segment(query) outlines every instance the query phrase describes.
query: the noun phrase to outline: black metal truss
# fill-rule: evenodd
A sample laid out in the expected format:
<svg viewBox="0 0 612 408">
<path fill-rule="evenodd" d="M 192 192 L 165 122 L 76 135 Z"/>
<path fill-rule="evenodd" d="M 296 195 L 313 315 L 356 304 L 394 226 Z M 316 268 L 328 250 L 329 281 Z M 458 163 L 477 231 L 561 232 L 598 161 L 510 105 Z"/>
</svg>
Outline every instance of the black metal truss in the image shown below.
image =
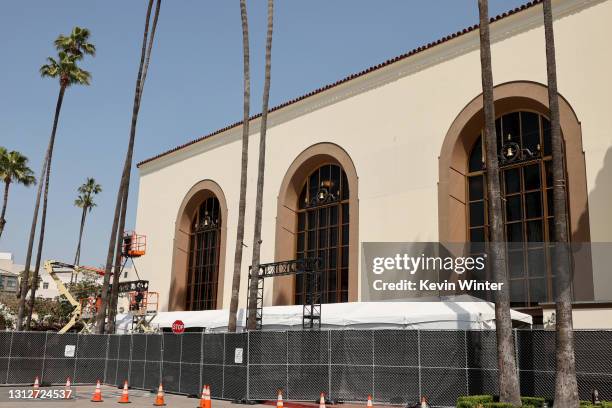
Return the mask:
<svg viewBox="0 0 612 408">
<path fill-rule="evenodd" d="M 303 304 L 303 316 L 302 323 L 303 329 L 319 329 L 321 324 L 321 272 L 320 268 L 321 258 L 302 258 L 304 259 L 291 260 L 264 264 L 260 264 L 257 276 L 256 309 L 256 330 L 262 329 L 264 282 L 265 278 L 293 275 L 304 275 L 304 283 L 308 289 Z M 250 288 L 253 275 L 252 267 L 250 267 L 248 288 Z M 249 313 L 250 297 L 250 290 L 247 299 L 247 317 Z"/>
</svg>

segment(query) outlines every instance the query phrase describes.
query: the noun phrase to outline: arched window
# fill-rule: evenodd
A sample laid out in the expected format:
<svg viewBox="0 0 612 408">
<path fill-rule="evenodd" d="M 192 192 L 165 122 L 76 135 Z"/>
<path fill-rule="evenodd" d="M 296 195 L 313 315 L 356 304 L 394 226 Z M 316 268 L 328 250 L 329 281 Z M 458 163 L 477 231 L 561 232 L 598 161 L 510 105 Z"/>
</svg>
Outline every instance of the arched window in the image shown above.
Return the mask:
<svg viewBox="0 0 612 408">
<path fill-rule="evenodd" d="M 507 113 L 496 120 L 496 133 L 498 146 L 505 232 L 508 243 L 508 273 L 511 301 L 514 306 L 530 306 L 538 303 L 552 300 L 553 286 L 550 257 L 547 242 L 554 241 L 554 228 L 551 137 L 550 124 L 548 119 L 537 113 L 526 111 Z M 486 242 L 488 238 L 488 231 L 486 185 L 486 174 L 483 139 L 479 136 L 470 153 L 468 167 L 468 238 L 470 242 Z"/>
<path fill-rule="evenodd" d="M 212 310 L 216 308 L 219 262 L 221 223 L 220 206 L 218 200 L 215 196 L 211 196 L 201 203 L 193 216 L 191 225 L 186 304 L 187 310 Z"/>
<path fill-rule="evenodd" d="M 322 261 L 322 302 L 327 303 L 348 302 L 349 280 L 349 189 L 346 174 L 340 166 L 335 164 L 326 164 L 314 170 L 304 182 L 299 198 L 296 258 L 319 257 Z M 295 304 L 302 304 L 308 289 L 304 284 L 303 276 L 297 275 L 295 282 Z"/>
</svg>

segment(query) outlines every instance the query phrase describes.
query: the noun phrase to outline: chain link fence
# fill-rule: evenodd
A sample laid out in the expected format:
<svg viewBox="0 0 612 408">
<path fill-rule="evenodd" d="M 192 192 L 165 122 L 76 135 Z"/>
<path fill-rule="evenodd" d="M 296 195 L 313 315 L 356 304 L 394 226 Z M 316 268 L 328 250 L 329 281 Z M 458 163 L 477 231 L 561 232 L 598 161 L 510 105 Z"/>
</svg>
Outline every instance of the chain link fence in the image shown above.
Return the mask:
<svg viewBox="0 0 612 408">
<path fill-rule="evenodd" d="M 154 390 L 161 381 L 168 392 L 198 396 L 204 384 L 210 384 L 213 398 L 233 400 L 257 400 L 274 399 L 278 389 L 282 389 L 286 399 L 315 401 L 321 392 L 338 401 L 363 402 L 370 393 L 376 401 L 393 404 L 413 403 L 423 394 L 436 406 L 452 406 L 461 394 L 497 394 L 496 331 L 414 330 L 333 330 L 329 331 L 290 331 L 280 332 L 260 331 L 232 334 L 185 333 L 181 334 L 92 335 L 25 332 L 0 332 L 0 382 L 6 384 L 31 384 L 37 375 L 42 383 L 62 385 L 69 376 L 75 384 L 92 384 L 98 380 L 121 387 L 126 380 L 132 388 Z M 555 332 L 543 330 L 519 330 L 514 332 L 522 395 L 553 397 L 555 376 Z M 612 331 L 575 331 L 577 377 L 581 399 L 587 399 L 595 387 L 604 399 L 612 399 Z"/>
</svg>

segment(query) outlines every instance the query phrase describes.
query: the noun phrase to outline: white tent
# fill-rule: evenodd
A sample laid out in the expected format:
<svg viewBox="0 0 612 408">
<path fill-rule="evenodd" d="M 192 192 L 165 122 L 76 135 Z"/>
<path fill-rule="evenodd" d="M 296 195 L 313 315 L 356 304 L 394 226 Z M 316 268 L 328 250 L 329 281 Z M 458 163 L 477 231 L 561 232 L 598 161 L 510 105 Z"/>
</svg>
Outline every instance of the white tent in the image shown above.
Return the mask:
<svg viewBox="0 0 612 408">
<path fill-rule="evenodd" d="M 493 303 L 481 301 L 460 301 L 415 302 L 366 302 L 322 304 L 322 328 L 327 329 L 488 329 L 495 329 L 495 312 Z M 170 328 L 175 320 L 181 320 L 187 328 L 204 328 L 209 332 L 223 332 L 227 330 L 229 310 L 159 312 L 152 322 L 153 326 L 160 328 Z M 263 308 L 263 330 L 289 330 L 302 328 L 302 305 L 293 306 L 269 306 Z M 532 325 L 532 317 L 512 309 L 511 317 L 515 325 Z M 120 314 L 117 327 L 123 332 L 130 329 L 131 317 Z M 239 309 L 237 316 L 239 329 L 245 327 L 246 319 L 246 309 Z"/>
</svg>

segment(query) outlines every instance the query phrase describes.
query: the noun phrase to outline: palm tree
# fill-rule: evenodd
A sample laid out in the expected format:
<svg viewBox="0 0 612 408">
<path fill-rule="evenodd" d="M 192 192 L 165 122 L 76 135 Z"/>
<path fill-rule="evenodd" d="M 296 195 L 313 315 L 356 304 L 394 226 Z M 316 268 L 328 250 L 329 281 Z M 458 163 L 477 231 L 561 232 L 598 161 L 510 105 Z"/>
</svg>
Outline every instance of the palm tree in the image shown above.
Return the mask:
<svg viewBox="0 0 612 408">
<path fill-rule="evenodd" d="M 489 232 L 490 236 L 489 253 L 489 262 L 493 269 L 493 273 L 496 281 L 503 284 L 502 291 L 498 292 L 495 304 L 497 346 L 500 400 L 517 406 L 521 405 L 513 338 L 508 287 L 508 279 L 506 269 L 506 254 L 499 173 L 498 153 L 495 125 L 495 113 L 493 93 L 493 81 L 490 42 L 488 4 L 488 0 L 478 0 L 480 26 L 480 49 L 484 115 L 485 119 L 484 134 L 486 153 L 486 179 L 487 185 Z"/>
<path fill-rule="evenodd" d="M 567 224 L 568 216 L 567 211 L 563 144 L 560 126 L 560 117 L 557 86 L 556 63 L 552 8 L 551 0 L 544 0 L 543 5 L 546 52 L 549 104 L 550 114 L 552 154 L 553 192 L 553 200 L 555 227 L 554 239 L 557 246 L 555 268 L 554 273 L 556 277 L 558 288 L 556 306 L 556 371 L 555 406 L 564 407 L 576 407 L 579 403 L 579 399 L 575 363 L 574 340 L 572 316 L 572 301 L 570 275 L 571 262 L 568 262 L 570 256 Z"/>
<path fill-rule="evenodd" d="M 272 39 L 273 31 L 273 12 L 274 0 L 268 0 L 266 49 L 265 60 L 265 77 L 263 93 L 263 100 L 261 118 L 258 169 L 255 222 L 253 244 L 252 265 L 251 265 L 253 273 L 258 273 L 260 263 L 262 216 L 264 179 L 266 138 L 268 109 L 270 88 Z M 248 319 L 248 330 L 256 329 L 256 309 L 257 279 L 251 279 L 249 290 Z"/>
<path fill-rule="evenodd" d="M 85 55 L 90 55 L 95 56 L 96 49 L 94 44 L 89 42 L 90 33 L 89 29 L 75 26 L 69 36 L 59 35 L 54 44 L 57 50 L 64 51 L 81 58 Z"/>
<path fill-rule="evenodd" d="M 27 186 L 35 184 L 36 180 L 31 169 L 28 166 L 28 159 L 18 151 L 9 151 L 5 148 L 0 146 L 0 178 L 4 183 L 4 192 L 2 209 L 0 215 L 0 238 L 7 220 L 5 218 L 7 208 L 10 184 L 13 182 Z"/>
<path fill-rule="evenodd" d="M 242 256 L 244 243 L 244 235 L 247 181 L 248 157 L 249 131 L 250 99 L 250 56 L 248 30 L 248 20 L 246 4 L 246 0 L 240 0 L 243 41 L 243 64 L 244 88 L 242 142 L 240 191 L 237 234 L 235 250 L 234 268 L 232 286 L 232 290 L 228 328 L 229 332 L 236 332 L 236 315 L 238 307 L 239 295 L 241 276 Z"/>
<path fill-rule="evenodd" d="M 82 238 L 87 214 L 89 212 L 97 205 L 94 201 L 94 196 L 98 194 L 102 191 L 101 185 L 97 183 L 94 178 L 88 177 L 85 182 L 78 189 L 78 195 L 74 202 L 75 206 L 82 209 L 82 211 L 78 242 L 74 261 L 74 265 L 78 265 L 80 261 L 80 254 Z"/>
<path fill-rule="evenodd" d="M 84 55 L 76 55 L 60 49 L 57 60 L 49 56 L 48 63 L 39 68 L 42 77 L 55 78 L 59 80 L 60 88 L 55 110 L 54 121 L 39 180 L 45 179 L 45 188 L 37 259 L 33 282 L 37 281 L 44 236 L 50 172 L 53 151 L 61 107 L 66 89 L 73 85 L 89 85 L 91 78 L 90 73 L 78 67 L 77 63 Z M 19 294 L 19 302 L 17 322 L 17 331 L 22 329 L 29 278 L 33 246 L 37 225 L 41 194 L 42 181 L 38 187 L 27 252 L 25 268 Z M 32 284 L 32 298 L 29 303 L 33 306 L 36 285 Z M 27 322 L 31 321 L 31 306 Z"/>
<path fill-rule="evenodd" d="M 103 287 L 109 287 L 111 273 L 113 277 L 113 281 L 110 297 L 107 290 L 103 290 L 101 295 L 102 305 L 98 311 L 96 318 L 96 332 L 100 334 L 105 333 L 108 308 L 108 332 L 114 332 L 114 319 L 118 294 L 118 285 L 121 268 L 121 255 L 122 233 L 125 227 L 125 221 L 133 151 L 135 139 L 137 122 L 142 94 L 146 78 L 160 10 L 161 0 L 157 0 L 151 30 L 149 30 L 153 0 L 149 0 L 146 16 L 141 52 L 140 63 L 136 83 L 129 140 L 117 198 L 107 255 Z M 113 271 L 113 261 L 116 263 Z"/>
</svg>

